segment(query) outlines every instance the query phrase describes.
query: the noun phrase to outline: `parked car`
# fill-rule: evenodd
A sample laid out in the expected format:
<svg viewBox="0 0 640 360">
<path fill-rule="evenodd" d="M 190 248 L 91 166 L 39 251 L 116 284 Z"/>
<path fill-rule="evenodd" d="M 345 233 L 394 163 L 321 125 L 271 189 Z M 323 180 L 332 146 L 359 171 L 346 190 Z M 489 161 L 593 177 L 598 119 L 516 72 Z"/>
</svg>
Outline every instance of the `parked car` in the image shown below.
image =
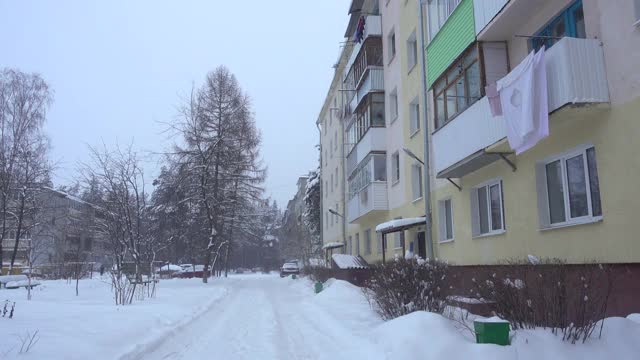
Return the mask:
<svg viewBox="0 0 640 360">
<path fill-rule="evenodd" d="M 283 277 L 288 276 L 293 274 L 298 275 L 299 275 L 300 271 L 299 267 L 297 263 L 298 262 L 287 262 L 281 267 L 280 272 L 280 277 Z"/>
</svg>

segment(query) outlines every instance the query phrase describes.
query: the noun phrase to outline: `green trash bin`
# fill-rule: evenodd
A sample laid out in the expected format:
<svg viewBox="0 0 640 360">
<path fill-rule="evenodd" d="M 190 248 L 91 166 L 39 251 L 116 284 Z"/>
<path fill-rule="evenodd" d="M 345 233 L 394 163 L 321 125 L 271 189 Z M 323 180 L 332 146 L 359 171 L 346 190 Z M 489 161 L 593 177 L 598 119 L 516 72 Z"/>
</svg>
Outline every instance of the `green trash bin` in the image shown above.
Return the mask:
<svg viewBox="0 0 640 360">
<path fill-rule="evenodd" d="M 508 321 L 495 318 L 488 318 L 490 319 L 476 320 L 474 322 L 474 328 L 476 335 L 476 339 L 477 343 L 484 344 L 510 345 L 509 338 L 510 325 Z"/>
<path fill-rule="evenodd" d="M 316 294 L 320 293 L 323 289 L 323 283 L 321 282 L 316 282 L 315 285 L 315 292 Z"/>
</svg>

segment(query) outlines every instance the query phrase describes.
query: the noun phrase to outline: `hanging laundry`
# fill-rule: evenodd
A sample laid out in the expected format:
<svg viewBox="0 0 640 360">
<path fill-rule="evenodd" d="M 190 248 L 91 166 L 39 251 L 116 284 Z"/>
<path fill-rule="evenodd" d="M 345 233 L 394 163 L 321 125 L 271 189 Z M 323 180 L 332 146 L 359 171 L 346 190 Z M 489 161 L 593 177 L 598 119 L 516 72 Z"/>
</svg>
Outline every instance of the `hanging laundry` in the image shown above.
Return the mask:
<svg viewBox="0 0 640 360">
<path fill-rule="evenodd" d="M 489 102 L 491 112 L 493 117 L 502 115 L 502 109 L 500 101 L 500 97 L 499 93 L 497 89 L 497 83 L 493 83 L 485 86 L 485 92 Z"/>
<path fill-rule="evenodd" d="M 359 43 L 363 40 L 364 35 L 365 23 L 366 21 L 364 16 L 361 16 L 358 21 L 358 24 L 357 24 L 355 33 L 353 38 L 354 42 Z"/>
<path fill-rule="evenodd" d="M 532 52 L 515 68 L 508 74 L 497 82 L 497 91 L 499 92 L 501 108 L 504 115 L 508 141 L 511 148 L 515 151 L 516 155 L 520 154 L 534 146 L 542 139 L 549 135 L 546 67 L 544 58 L 545 52 L 544 46 L 536 53 Z"/>
</svg>

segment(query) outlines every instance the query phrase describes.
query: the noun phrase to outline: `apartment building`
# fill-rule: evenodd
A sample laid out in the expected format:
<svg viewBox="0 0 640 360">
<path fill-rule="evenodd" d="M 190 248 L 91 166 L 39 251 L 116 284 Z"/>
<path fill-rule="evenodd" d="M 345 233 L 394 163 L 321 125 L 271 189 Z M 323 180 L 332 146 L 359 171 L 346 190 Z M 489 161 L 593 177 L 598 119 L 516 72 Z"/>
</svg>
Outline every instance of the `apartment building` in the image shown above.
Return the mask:
<svg viewBox="0 0 640 360">
<path fill-rule="evenodd" d="M 425 21 L 429 122 L 431 135 L 432 169 L 435 178 L 432 196 L 436 256 L 460 265 L 491 265 L 503 259 L 530 255 L 562 258 L 574 263 L 595 260 L 608 263 L 639 263 L 640 253 L 636 224 L 640 201 L 633 190 L 640 177 L 640 159 L 634 146 L 640 133 L 639 112 L 640 74 L 637 70 L 640 59 L 640 2 L 632 0 L 612 2 L 604 0 L 474 0 L 425 2 Z M 516 156 L 507 139 L 507 125 L 504 116 L 492 116 L 484 87 L 504 77 L 534 50 L 540 49 L 544 44 L 550 134 L 530 149 Z"/>
<path fill-rule="evenodd" d="M 426 257 L 424 221 L 406 229 L 390 229 L 384 245 L 382 233 L 375 230 L 377 226 L 394 219 L 424 217 L 423 184 L 424 170 L 421 164 L 424 153 L 424 140 L 421 133 L 424 104 L 421 89 L 421 64 L 418 45 L 420 33 L 417 14 L 419 10 L 418 1 L 383 0 L 379 1 L 353 1 L 351 8 L 367 9 L 351 13 L 350 24 L 364 24 L 364 30 L 359 39 L 358 28 L 349 26 L 345 35 L 350 39 L 357 39 L 350 57 L 346 65 L 346 75 L 343 81 L 344 92 L 347 96 L 347 112 L 345 122 L 346 184 L 346 220 L 349 225 L 345 237 L 347 254 L 360 255 L 370 262 L 378 262 L 409 251 Z"/>
<path fill-rule="evenodd" d="M 321 236 L 325 249 L 329 252 L 344 252 L 345 240 L 348 225 L 345 219 L 346 214 L 345 203 L 345 170 L 344 119 L 346 115 L 346 96 L 343 90 L 342 80 L 345 76 L 345 67 L 354 45 L 347 41 L 341 45 L 339 56 L 334 66 L 335 72 L 330 86 L 316 123 L 320 133 L 320 158 L 321 204 Z"/>
</svg>

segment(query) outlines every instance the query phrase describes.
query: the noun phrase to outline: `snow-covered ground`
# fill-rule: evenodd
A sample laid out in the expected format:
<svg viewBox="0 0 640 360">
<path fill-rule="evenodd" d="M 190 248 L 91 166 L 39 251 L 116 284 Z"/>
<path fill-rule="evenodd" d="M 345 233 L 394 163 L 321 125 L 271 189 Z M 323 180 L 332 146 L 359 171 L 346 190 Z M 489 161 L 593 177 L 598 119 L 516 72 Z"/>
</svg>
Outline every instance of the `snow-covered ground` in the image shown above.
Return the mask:
<svg viewBox="0 0 640 360">
<path fill-rule="evenodd" d="M 640 353 L 640 324 L 637 317 L 607 319 L 602 340 L 594 339 L 583 345 L 571 345 L 543 330 L 518 331 L 514 334 L 512 346 L 476 345 L 471 334 L 441 315 L 418 312 L 384 323 L 370 308 L 359 289 L 343 281 L 329 280 L 325 290 L 317 295 L 313 294 L 312 284 L 304 279 L 280 278 L 276 275 L 233 275 L 227 279 L 214 279 L 206 286 L 197 279 L 166 280 L 161 282 L 157 298 L 138 302 L 131 306 L 117 307 L 112 304 L 108 284 L 95 280 L 86 280 L 81 283 L 80 296 L 75 296 L 74 285 L 61 281 L 46 281 L 35 291 L 33 300 L 27 303 L 25 290 L 0 291 L 0 299 L 8 298 L 18 301 L 15 319 L 0 319 L 0 356 L 12 348 L 5 358 L 36 359 L 196 359 L 205 358 L 230 359 L 477 359 L 635 359 Z M 18 338 L 11 335 L 39 329 L 40 341 L 28 354 L 17 356 Z"/>
</svg>

